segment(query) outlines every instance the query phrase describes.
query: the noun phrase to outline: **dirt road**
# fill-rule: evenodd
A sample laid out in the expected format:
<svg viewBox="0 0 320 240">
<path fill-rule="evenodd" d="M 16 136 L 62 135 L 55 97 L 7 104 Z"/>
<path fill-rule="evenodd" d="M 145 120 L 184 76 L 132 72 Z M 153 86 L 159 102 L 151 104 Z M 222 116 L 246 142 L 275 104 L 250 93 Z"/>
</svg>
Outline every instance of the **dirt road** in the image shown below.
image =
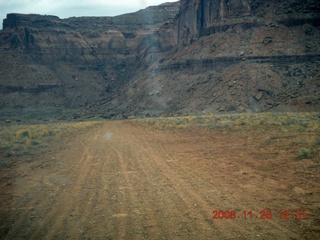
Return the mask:
<svg viewBox="0 0 320 240">
<path fill-rule="evenodd" d="M 319 193 L 308 194 L 303 190 L 309 176 L 307 171 L 295 171 L 301 163 L 297 162 L 289 166 L 285 159 L 279 159 L 275 162 L 266 161 L 262 163 L 255 160 L 254 155 L 267 150 L 252 148 L 238 135 L 199 131 L 164 131 L 134 126 L 129 123 L 120 121 L 106 123 L 78 136 L 71 140 L 57 151 L 43 155 L 34 161 L 16 166 L 14 181 L 2 186 L 2 196 L 10 205 L 1 204 L 2 222 L 2 239 L 9 239 L 313 239 L 319 235 Z M 221 211 L 236 210 L 236 219 L 212 219 L 214 210 Z M 293 212 L 287 220 L 280 218 L 279 210 L 289 210 Z M 295 219 L 295 210 L 307 211 L 306 220 L 301 212 L 302 219 Z M 310 182 L 309 188 L 314 188 Z"/>
</svg>

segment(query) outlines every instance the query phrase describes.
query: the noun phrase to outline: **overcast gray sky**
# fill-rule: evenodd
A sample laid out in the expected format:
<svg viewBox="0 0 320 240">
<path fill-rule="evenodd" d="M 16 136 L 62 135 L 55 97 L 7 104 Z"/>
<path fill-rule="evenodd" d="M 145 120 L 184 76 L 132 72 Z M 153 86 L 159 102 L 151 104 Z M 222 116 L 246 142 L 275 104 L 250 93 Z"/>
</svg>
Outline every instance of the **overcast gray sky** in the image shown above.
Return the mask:
<svg viewBox="0 0 320 240">
<path fill-rule="evenodd" d="M 66 18 L 76 16 L 112 16 L 119 15 L 124 13 L 133 12 L 148 7 L 146 6 L 158 5 L 162 3 L 169 2 L 175 2 L 178 0 L 0 0 L 0 19 L 1 23 L 0 30 L 2 27 L 2 22 L 7 13 L 24 13 L 26 14 L 31 13 L 53 15 L 57 16 L 61 18 Z"/>
</svg>

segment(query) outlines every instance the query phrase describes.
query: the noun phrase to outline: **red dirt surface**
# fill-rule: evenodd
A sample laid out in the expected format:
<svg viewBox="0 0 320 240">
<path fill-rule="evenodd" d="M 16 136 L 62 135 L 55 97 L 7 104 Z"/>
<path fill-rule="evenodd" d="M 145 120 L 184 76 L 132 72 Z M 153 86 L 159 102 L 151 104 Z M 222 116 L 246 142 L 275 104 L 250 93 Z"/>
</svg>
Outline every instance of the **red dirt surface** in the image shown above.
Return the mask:
<svg viewBox="0 0 320 240">
<path fill-rule="evenodd" d="M 40 156 L 28 162 L 21 162 L 8 172 L 1 172 L 0 194 L 0 239 L 7 239 L 317 239 L 320 235 L 320 183 L 319 164 L 309 160 L 293 161 L 296 151 L 288 149 L 285 141 L 276 141 L 271 144 L 260 144 L 267 139 L 250 132 L 228 132 L 213 130 L 157 130 L 150 127 L 135 126 L 130 123 L 122 121 L 105 123 L 76 137 L 54 151 Z M 212 219 L 214 210 L 223 211 L 236 211 L 236 219 Z M 287 210 L 291 212 L 287 220 L 280 218 L 279 210 Z M 272 212 L 270 219 L 260 219 L 263 210 Z M 295 219 L 297 210 L 305 211 L 307 216 L 301 215 L 302 219 Z M 246 220 L 243 211 L 248 211 Z M 252 210 L 252 220 L 248 212 Z"/>
</svg>

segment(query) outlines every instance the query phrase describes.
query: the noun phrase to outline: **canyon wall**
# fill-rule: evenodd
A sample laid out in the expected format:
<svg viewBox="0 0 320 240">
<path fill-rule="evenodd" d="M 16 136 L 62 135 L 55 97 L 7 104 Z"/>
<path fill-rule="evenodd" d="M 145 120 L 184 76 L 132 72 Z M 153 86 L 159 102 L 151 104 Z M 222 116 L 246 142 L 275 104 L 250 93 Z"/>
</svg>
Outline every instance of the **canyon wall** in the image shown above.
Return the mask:
<svg viewBox="0 0 320 240">
<path fill-rule="evenodd" d="M 286 1 L 258 0 L 182 0 L 180 4 L 180 11 L 175 19 L 174 30 L 177 45 L 173 53 L 162 61 L 155 64 L 142 74 L 138 74 L 133 81 L 126 85 L 122 94 L 109 100 L 101 100 L 101 106 L 111 105 L 111 108 L 102 108 L 106 116 L 129 112 L 134 115 L 171 115 L 225 112 L 297 111 L 310 111 L 319 110 L 320 98 L 319 92 L 320 82 L 320 2 L 312 0 L 301 1 L 293 0 Z M 115 99 L 123 104 L 117 106 Z M 126 103 L 124 99 L 132 99 Z"/>
<path fill-rule="evenodd" d="M 18 112 L 31 107 L 36 107 L 41 110 L 53 107 L 59 116 L 66 109 L 77 117 L 90 117 L 123 118 L 131 115 L 144 116 L 174 115 L 225 112 L 298 111 L 320 111 L 320 80 L 320 2 L 315 0 L 290 0 L 286 1 L 262 0 L 182 0 L 175 3 L 168 3 L 115 17 L 84 17 L 63 19 L 53 16 L 9 14 L 3 24 L 4 29 L 0 31 L 0 110 L 14 109 Z"/>
<path fill-rule="evenodd" d="M 179 43 L 182 45 L 188 44 L 202 36 L 210 34 L 228 27 L 232 24 L 241 24 L 254 26 L 258 26 L 264 23 L 282 19 L 287 25 L 295 25 L 304 20 L 313 22 L 316 21 L 319 25 L 319 16 L 318 16 L 320 5 L 319 1 L 311 0 L 300 1 L 294 0 L 287 1 L 261 0 L 181 0 L 181 4 L 179 14 L 176 21 L 176 32 Z"/>
<path fill-rule="evenodd" d="M 24 108 L 30 106 L 78 107 L 93 103 L 102 97 L 109 95 L 132 78 L 139 68 L 144 68 L 164 57 L 168 51 L 176 44 L 173 34 L 173 21 L 179 9 L 179 3 L 171 3 L 146 8 L 137 12 L 113 17 L 76 17 L 65 19 L 60 19 L 54 16 L 45 16 L 33 14 L 26 15 L 22 14 L 8 14 L 3 24 L 3 28 L 0 32 L 0 108 Z"/>
</svg>

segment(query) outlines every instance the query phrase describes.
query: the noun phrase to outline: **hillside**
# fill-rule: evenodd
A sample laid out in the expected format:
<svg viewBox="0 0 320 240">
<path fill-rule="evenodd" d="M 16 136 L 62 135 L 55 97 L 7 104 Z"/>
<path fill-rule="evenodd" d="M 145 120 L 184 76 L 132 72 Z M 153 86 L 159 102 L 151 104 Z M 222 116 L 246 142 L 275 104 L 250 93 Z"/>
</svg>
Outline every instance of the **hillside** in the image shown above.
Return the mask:
<svg viewBox="0 0 320 240">
<path fill-rule="evenodd" d="M 146 116 L 193 114 L 208 112 L 312 111 L 318 111 L 320 107 L 320 71 L 320 2 L 313 0 L 300 1 L 224 0 L 184 0 L 176 3 L 169 3 L 147 8 L 134 13 L 113 17 L 87 17 L 63 19 L 53 16 L 9 14 L 4 21 L 0 36 L 0 108 L 3 118 L 16 113 L 31 112 L 27 117 L 80 118 L 96 117 L 113 118 L 123 118 L 133 115 L 141 117 Z"/>
</svg>

